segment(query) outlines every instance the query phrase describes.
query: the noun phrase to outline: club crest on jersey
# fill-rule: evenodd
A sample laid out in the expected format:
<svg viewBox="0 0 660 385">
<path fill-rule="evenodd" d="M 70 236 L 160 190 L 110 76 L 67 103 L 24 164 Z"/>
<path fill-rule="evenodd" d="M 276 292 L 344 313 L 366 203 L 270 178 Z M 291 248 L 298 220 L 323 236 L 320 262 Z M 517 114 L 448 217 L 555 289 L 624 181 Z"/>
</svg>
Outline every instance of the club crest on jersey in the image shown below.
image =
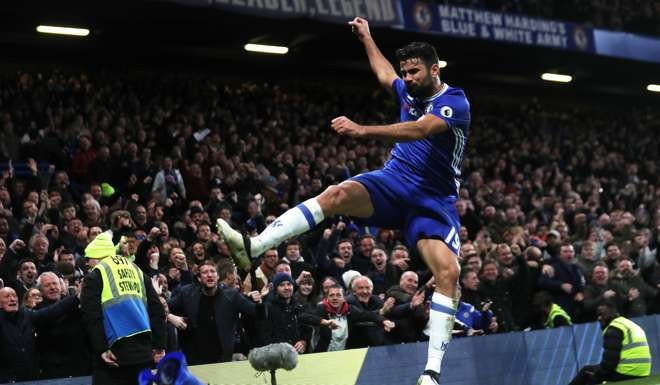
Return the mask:
<svg viewBox="0 0 660 385">
<path fill-rule="evenodd" d="M 441 115 L 445 117 L 450 118 L 453 116 L 453 110 L 451 107 L 447 106 L 443 106 L 440 110 Z"/>
<path fill-rule="evenodd" d="M 409 111 L 408 112 L 410 116 L 414 118 L 418 118 L 421 114 L 420 114 L 419 110 L 414 107 L 411 106 Z"/>
</svg>

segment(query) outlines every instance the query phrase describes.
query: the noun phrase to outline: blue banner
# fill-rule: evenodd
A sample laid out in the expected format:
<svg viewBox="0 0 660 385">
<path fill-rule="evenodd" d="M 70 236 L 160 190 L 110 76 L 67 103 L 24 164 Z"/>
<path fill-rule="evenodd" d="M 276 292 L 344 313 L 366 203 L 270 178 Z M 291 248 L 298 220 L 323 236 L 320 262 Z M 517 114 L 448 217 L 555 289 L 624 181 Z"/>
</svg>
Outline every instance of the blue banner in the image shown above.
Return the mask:
<svg viewBox="0 0 660 385">
<path fill-rule="evenodd" d="M 404 29 L 424 33 L 433 33 L 465 38 L 476 38 L 486 40 L 509 43 L 515 43 L 533 46 L 570 50 L 595 53 L 594 45 L 593 30 L 571 23 L 544 19 L 515 14 L 502 13 L 479 9 L 441 4 L 432 4 L 420 1 L 410 0 L 402 0 L 404 23 Z"/>
<path fill-rule="evenodd" d="M 299 17 L 306 17 L 344 24 L 356 17 L 366 18 L 372 25 L 385 26 L 398 25 L 402 23 L 399 7 L 399 0 L 211 0 L 214 6 L 231 11 L 262 16 L 290 18 Z M 179 0 L 179 2 L 189 2 Z"/>
</svg>

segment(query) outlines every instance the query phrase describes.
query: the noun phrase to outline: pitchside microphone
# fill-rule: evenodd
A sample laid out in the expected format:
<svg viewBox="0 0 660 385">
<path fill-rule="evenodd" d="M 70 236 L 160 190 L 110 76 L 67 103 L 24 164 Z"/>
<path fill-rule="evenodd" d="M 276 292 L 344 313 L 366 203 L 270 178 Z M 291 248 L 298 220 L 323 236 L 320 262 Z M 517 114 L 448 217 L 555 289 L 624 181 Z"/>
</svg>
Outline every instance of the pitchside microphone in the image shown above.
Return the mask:
<svg viewBox="0 0 660 385">
<path fill-rule="evenodd" d="M 251 350 L 248 356 L 249 362 L 254 369 L 260 372 L 270 371 L 271 377 L 271 384 L 276 385 L 277 383 L 275 373 L 277 369 L 284 369 L 288 371 L 294 369 L 297 364 L 298 354 L 291 344 L 285 343 L 275 343 Z"/>
</svg>

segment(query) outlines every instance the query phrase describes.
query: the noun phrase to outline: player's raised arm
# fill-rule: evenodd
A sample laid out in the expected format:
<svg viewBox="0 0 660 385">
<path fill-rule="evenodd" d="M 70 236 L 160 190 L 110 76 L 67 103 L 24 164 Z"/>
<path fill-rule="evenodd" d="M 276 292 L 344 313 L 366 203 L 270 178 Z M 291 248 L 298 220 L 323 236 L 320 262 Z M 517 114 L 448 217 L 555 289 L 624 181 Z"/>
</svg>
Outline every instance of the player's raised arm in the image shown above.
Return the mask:
<svg viewBox="0 0 660 385">
<path fill-rule="evenodd" d="M 348 23 L 352 26 L 353 32 L 364 45 L 370 64 L 371 68 L 381 85 L 391 91 L 392 83 L 398 76 L 390 62 L 384 57 L 371 36 L 368 23 L 366 19 L 357 17 Z"/>
</svg>

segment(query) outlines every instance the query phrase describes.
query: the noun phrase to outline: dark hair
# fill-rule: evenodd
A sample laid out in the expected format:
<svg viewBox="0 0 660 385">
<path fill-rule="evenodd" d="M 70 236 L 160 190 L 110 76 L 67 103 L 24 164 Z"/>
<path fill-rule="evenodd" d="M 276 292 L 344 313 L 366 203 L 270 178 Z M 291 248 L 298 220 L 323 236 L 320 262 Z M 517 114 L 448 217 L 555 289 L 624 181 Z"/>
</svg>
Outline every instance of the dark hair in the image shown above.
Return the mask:
<svg viewBox="0 0 660 385">
<path fill-rule="evenodd" d="M 439 60 L 438 56 L 434 47 L 428 43 L 424 42 L 411 42 L 405 46 L 396 50 L 395 55 L 398 61 L 404 62 L 409 59 L 420 59 L 427 67 L 431 67 L 433 64 L 437 64 Z"/>
<path fill-rule="evenodd" d="M 221 281 L 225 279 L 231 274 L 235 273 L 236 269 L 234 265 L 231 261 L 221 261 L 216 266 L 219 278 Z"/>
</svg>

